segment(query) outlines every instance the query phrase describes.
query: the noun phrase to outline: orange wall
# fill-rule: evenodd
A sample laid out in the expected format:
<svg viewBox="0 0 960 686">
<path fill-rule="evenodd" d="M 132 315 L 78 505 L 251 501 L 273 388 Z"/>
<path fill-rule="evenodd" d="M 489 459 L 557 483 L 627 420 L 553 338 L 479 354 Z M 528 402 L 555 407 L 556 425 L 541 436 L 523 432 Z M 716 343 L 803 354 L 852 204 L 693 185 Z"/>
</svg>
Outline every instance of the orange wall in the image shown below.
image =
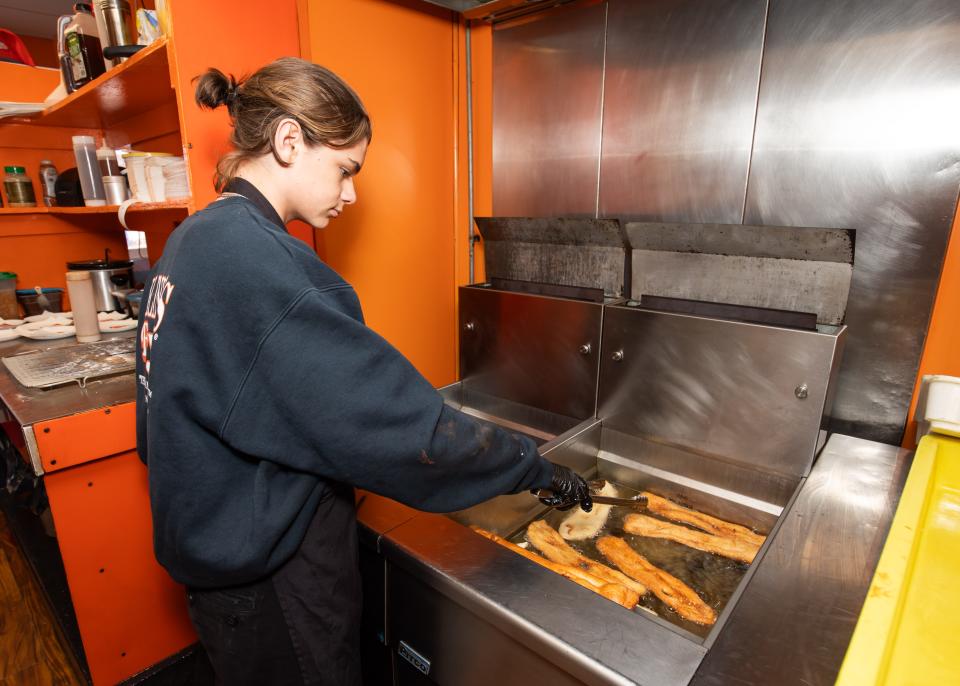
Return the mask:
<svg viewBox="0 0 960 686">
<path fill-rule="evenodd" d="M 43 102 L 48 95 L 56 88 L 60 80 L 60 70 L 28 66 L 4 62 L 0 62 L 0 100 L 20 102 Z"/>
<path fill-rule="evenodd" d="M 217 196 L 212 182 L 216 164 L 221 155 L 229 150 L 230 123 L 224 107 L 213 111 L 200 109 L 194 102 L 192 80 L 210 67 L 217 67 L 226 73 L 241 77 L 282 56 L 300 56 L 300 44 L 296 1 L 292 0 L 270 3 L 270 21 L 263 20 L 263 3 L 259 0 L 240 0 L 230 3 L 229 22 L 230 30 L 216 41 L 215 50 L 211 48 L 211 33 L 226 20 L 222 4 L 185 0 L 169 0 L 167 4 L 171 15 L 174 62 L 171 66 L 171 78 L 177 91 L 180 121 L 193 194 L 193 210 L 202 209 Z M 161 253 L 170 231 L 148 232 L 148 243 L 151 259 L 155 261 Z M 312 229 L 296 221 L 288 227 L 291 233 L 314 246 Z M 162 149 L 173 140 L 168 136 L 150 142 L 155 148 Z M 242 40 L 230 37 L 247 36 Z"/>
<path fill-rule="evenodd" d="M 66 261 L 95 259 L 104 255 L 104 249 L 109 248 L 113 259 L 126 259 L 127 253 L 123 231 L 118 228 L 99 226 L 96 218 L 85 218 L 80 222 L 73 220 L 69 221 L 45 215 L 19 215 L 0 219 L 0 271 L 10 271 L 17 274 L 17 288 L 30 288 L 35 286 L 65 288 Z M 65 297 L 65 310 L 70 305 Z"/>
<path fill-rule="evenodd" d="M 110 248 L 112 257 L 123 258 L 127 256 L 124 235 L 113 217 L 95 216 L 67 218 L 40 214 L 3 214 L 0 209 L 0 270 L 18 273 L 17 288 L 27 288 L 37 286 L 65 288 L 65 262 L 73 260 L 93 259 L 103 255 L 104 248 Z M 0 166 L 14 165 L 25 166 L 39 204 L 43 202 L 38 176 L 40 159 L 50 159 L 60 171 L 75 165 L 70 136 L 76 134 L 97 135 L 95 131 L 25 126 L 5 123 L 0 129 Z M 43 100 L 59 81 L 59 72 L 0 62 L 0 99 L 31 102 Z"/>
<path fill-rule="evenodd" d="M 357 179 L 358 202 L 318 235 L 318 253 L 356 287 L 369 325 L 401 350 L 435 386 L 453 382 L 456 373 L 455 318 L 457 175 L 458 24 L 451 12 L 410 0 L 384 1 L 358 0 L 300 0 L 300 12 L 306 20 L 304 35 L 309 52 L 308 58 L 337 72 L 360 94 L 373 120 L 373 140 L 363 170 Z"/>
<path fill-rule="evenodd" d="M 57 50 L 57 44 L 55 39 L 24 35 L 19 35 L 34 61 L 37 66 L 55 68 L 59 68 Z M 64 6 L 65 14 L 69 6 Z"/>
<path fill-rule="evenodd" d="M 216 162 L 229 148 L 230 126 L 225 107 L 214 111 L 202 110 L 194 103 L 192 80 L 211 66 L 240 77 L 281 56 L 299 55 L 299 38 L 296 3 L 292 0 L 270 3 L 270 21 L 264 21 L 262 0 L 237 0 L 228 4 L 185 0 L 168 1 L 172 21 L 175 64 L 171 67 L 181 106 L 181 129 L 189 146 L 190 168 L 195 205 L 200 209 L 217 197 L 212 182 Z"/>
<path fill-rule="evenodd" d="M 911 403 L 908 423 L 903 442 L 904 447 L 915 448 L 916 425 L 914 419 L 919 381 L 925 374 L 939 374 L 960 376 L 960 209 L 955 217 L 942 271 L 936 299 L 929 326 L 920 365 L 913 399 Z"/>
</svg>

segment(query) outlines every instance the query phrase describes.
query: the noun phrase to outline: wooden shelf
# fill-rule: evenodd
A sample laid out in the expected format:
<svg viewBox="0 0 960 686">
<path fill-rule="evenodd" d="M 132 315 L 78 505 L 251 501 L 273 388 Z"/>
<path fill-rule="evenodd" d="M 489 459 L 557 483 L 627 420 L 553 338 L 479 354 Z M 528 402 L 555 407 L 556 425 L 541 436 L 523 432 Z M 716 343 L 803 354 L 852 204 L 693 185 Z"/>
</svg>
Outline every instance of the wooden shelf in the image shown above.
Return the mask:
<svg viewBox="0 0 960 686">
<path fill-rule="evenodd" d="M 64 215 L 78 215 L 117 214 L 119 206 L 85 207 L 60 207 L 0 208 L 0 216 L 15 215 L 30 215 L 41 214 Z M 151 211 L 187 210 L 190 201 L 189 197 L 181 199 L 157 203 L 137 203 L 128 208 L 127 213 Z"/>
<path fill-rule="evenodd" d="M 132 117 L 148 112 L 168 103 L 175 103 L 175 94 L 171 84 L 167 38 L 161 38 L 140 51 L 120 65 L 112 69 L 37 115 L 29 117 L 13 117 L 2 120 L 3 123 L 25 123 L 40 126 L 86 129 L 107 129 Z"/>
</svg>

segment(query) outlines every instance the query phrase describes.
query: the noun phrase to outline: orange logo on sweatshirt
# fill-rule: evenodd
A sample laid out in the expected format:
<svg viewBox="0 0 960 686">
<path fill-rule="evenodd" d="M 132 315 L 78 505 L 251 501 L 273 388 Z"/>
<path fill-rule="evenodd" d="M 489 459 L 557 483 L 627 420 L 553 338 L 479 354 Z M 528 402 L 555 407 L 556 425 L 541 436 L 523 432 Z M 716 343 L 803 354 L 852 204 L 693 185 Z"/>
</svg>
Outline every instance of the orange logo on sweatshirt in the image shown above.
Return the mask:
<svg viewBox="0 0 960 686">
<path fill-rule="evenodd" d="M 175 287 L 170 281 L 168 275 L 160 274 L 153 280 L 147 303 L 147 308 L 144 313 L 143 324 L 140 331 L 140 337 L 141 357 L 148 376 L 150 371 L 150 353 L 163 320 L 166 310 Z"/>
</svg>

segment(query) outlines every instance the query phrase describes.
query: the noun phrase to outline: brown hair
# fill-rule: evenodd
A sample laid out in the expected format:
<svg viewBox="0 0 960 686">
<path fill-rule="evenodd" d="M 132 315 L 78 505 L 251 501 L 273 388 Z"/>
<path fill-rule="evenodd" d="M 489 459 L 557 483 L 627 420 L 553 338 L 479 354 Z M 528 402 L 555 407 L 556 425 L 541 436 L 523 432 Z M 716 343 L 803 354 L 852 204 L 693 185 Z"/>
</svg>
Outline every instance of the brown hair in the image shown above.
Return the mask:
<svg viewBox="0 0 960 686">
<path fill-rule="evenodd" d="M 198 105 L 210 109 L 226 104 L 233 129 L 231 141 L 235 149 L 221 157 L 216 168 L 215 185 L 219 192 L 235 176 L 240 163 L 271 152 L 279 164 L 287 166 L 275 149 L 273 138 L 280 120 L 293 117 L 300 125 L 306 140 L 313 145 L 321 144 L 333 148 L 346 148 L 372 136 L 371 122 L 359 97 L 340 77 L 324 67 L 298 58 L 283 57 L 263 67 L 250 76 L 239 81 L 212 67 L 194 79 L 196 83 L 195 98 Z"/>
</svg>

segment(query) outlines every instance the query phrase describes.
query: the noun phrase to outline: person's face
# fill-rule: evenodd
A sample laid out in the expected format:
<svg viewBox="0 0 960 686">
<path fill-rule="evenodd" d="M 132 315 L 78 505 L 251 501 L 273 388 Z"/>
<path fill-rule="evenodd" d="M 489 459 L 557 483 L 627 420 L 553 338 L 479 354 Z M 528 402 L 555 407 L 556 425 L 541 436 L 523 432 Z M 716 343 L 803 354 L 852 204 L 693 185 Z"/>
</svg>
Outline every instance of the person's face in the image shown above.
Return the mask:
<svg viewBox="0 0 960 686">
<path fill-rule="evenodd" d="M 325 228 L 330 220 L 340 215 L 346 205 L 353 204 L 357 198 L 354 178 L 359 172 L 365 158 L 368 142 L 364 140 L 348 148 L 337 149 L 322 145 L 313 146 L 308 144 L 303 145 L 294 164 L 296 187 L 291 208 L 296 217 L 317 228 Z"/>
</svg>

